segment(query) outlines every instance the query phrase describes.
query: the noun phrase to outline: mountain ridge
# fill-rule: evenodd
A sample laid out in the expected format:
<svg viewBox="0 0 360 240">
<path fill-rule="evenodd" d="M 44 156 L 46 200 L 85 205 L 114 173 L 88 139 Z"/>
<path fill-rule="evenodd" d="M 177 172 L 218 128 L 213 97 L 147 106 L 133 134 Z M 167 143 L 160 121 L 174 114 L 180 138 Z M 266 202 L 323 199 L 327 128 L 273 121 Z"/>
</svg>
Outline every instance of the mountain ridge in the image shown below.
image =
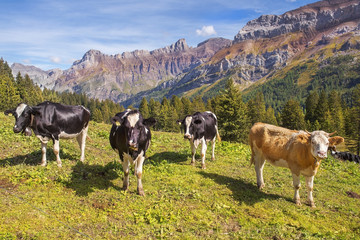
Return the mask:
<svg viewBox="0 0 360 240">
<path fill-rule="evenodd" d="M 139 98 L 154 96 L 158 98 L 174 95 L 191 97 L 200 94 L 206 89 L 210 91 L 217 84 L 229 78 L 233 79 L 242 90 L 259 81 L 267 81 L 278 71 L 284 69 L 303 56 L 311 57 L 319 51 L 323 51 L 330 44 L 335 44 L 337 38 L 344 36 L 344 40 L 350 44 L 352 38 L 360 34 L 360 0 L 325 0 L 303 6 L 280 15 L 263 15 L 249 22 L 235 35 L 233 40 L 221 38 L 214 38 L 203 41 L 195 47 L 189 47 L 184 39 L 180 39 L 171 45 L 151 51 L 139 50 L 112 55 L 106 55 L 97 50 L 90 50 L 84 54 L 83 58 L 74 62 L 70 68 L 61 72 L 57 71 L 53 72 L 51 77 L 46 77 L 47 72 L 38 75 L 44 87 L 49 86 L 58 91 L 72 91 L 80 93 L 85 92 L 89 96 L 103 100 L 109 98 L 124 105 L 139 104 Z"/>
</svg>

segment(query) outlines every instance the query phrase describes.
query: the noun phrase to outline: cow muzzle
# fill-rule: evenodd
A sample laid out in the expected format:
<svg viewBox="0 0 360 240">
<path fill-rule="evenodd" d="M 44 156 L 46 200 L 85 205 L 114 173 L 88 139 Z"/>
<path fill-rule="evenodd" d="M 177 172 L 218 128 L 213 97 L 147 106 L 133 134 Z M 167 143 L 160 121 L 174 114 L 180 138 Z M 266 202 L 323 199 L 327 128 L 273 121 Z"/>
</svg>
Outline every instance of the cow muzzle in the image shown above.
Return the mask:
<svg viewBox="0 0 360 240">
<path fill-rule="evenodd" d="M 323 159 L 327 157 L 327 152 L 319 151 L 318 150 L 317 155 L 318 157 L 322 159 Z"/>
<path fill-rule="evenodd" d="M 129 143 L 129 149 L 135 151 L 139 150 L 138 149 L 138 148 L 136 143 Z"/>
<path fill-rule="evenodd" d="M 19 133 L 23 130 L 22 129 L 16 126 L 14 126 L 13 129 L 14 133 Z"/>
<path fill-rule="evenodd" d="M 189 134 L 185 134 L 184 137 L 184 139 L 189 139 L 190 140 L 191 139 L 191 135 Z"/>
</svg>

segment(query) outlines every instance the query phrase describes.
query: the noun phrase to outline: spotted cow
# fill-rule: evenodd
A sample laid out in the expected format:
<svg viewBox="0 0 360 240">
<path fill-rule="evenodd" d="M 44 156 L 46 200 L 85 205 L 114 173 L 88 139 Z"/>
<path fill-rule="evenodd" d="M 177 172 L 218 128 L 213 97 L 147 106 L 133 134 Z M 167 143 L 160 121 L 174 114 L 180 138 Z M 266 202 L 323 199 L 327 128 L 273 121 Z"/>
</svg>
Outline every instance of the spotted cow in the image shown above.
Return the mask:
<svg viewBox="0 0 360 240">
<path fill-rule="evenodd" d="M 177 120 L 178 123 L 183 126 L 183 130 L 185 133 L 184 138 L 189 140 L 191 148 L 192 153 L 192 157 L 191 164 L 195 166 L 195 158 L 196 150 L 201 142 L 202 147 L 201 152 L 202 170 L 206 168 L 205 163 L 205 156 L 207 148 L 207 142 L 212 141 L 212 160 L 215 160 L 215 153 L 214 155 L 215 147 L 215 143 L 216 137 L 220 142 L 221 140 L 218 130 L 217 118 L 215 114 L 209 111 L 206 112 L 197 112 L 192 115 L 187 115 L 183 120 Z"/>
<path fill-rule="evenodd" d="M 123 187 L 124 190 L 128 189 L 129 183 L 129 178 L 130 164 L 135 165 L 134 170 L 137 177 L 137 191 L 139 195 L 144 195 L 144 192 L 142 184 L 142 175 L 143 163 L 145 159 L 145 154 L 150 145 L 151 135 L 150 127 L 154 125 L 157 121 L 153 118 L 144 119 L 138 110 L 131 110 L 129 109 L 123 112 L 118 113 L 111 119 L 112 123 L 109 140 L 112 147 L 119 155 L 120 159 L 122 162 L 124 174 Z"/>
<path fill-rule="evenodd" d="M 11 114 L 15 117 L 15 123 L 13 130 L 16 134 L 21 132 L 30 137 L 33 131 L 37 138 L 39 138 L 41 142 L 42 158 L 41 165 L 45 166 L 47 162 L 46 155 L 46 149 L 48 141 L 52 140 L 54 144 L 53 149 L 56 158 L 57 164 L 60 168 L 62 164 L 59 154 L 60 149 L 59 142 L 60 139 L 65 139 L 76 138 L 81 149 L 80 161 L 84 162 L 85 156 L 85 145 L 90 117 L 90 111 L 82 106 L 72 106 L 46 101 L 35 106 L 30 106 L 24 103 L 19 104 L 15 109 L 11 109 L 4 112 L 6 115 Z"/>
</svg>

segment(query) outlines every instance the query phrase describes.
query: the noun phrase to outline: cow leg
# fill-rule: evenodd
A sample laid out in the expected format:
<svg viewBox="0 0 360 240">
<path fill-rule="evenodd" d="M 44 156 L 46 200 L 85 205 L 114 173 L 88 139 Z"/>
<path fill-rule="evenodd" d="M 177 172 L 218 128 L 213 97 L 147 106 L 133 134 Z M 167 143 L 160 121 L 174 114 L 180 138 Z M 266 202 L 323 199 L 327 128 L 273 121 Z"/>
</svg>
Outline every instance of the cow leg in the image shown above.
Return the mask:
<svg viewBox="0 0 360 240">
<path fill-rule="evenodd" d="M 294 191 L 295 189 L 294 197 L 294 201 L 296 204 L 297 205 L 301 205 L 299 190 L 301 185 L 300 182 L 300 174 L 298 175 L 294 173 L 292 173 L 293 181 Z"/>
<path fill-rule="evenodd" d="M 128 157 L 130 157 L 130 156 L 124 153 L 124 156 L 122 164 L 124 173 L 123 188 L 123 190 L 127 190 L 129 185 L 129 179 L 130 163 Z"/>
<path fill-rule="evenodd" d="M 202 169 L 206 169 L 205 163 L 205 159 L 207 147 L 207 144 L 204 138 L 202 138 L 202 142 L 201 157 L 202 165 Z"/>
<path fill-rule="evenodd" d="M 193 141 L 190 140 L 190 144 L 192 153 L 192 156 L 191 165 L 195 166 L 195 160 L 196 148 L 193 142 Z"/>
<path fill-rule="evenodd" d="M 139 155 L 135 161 L 136 161 L 135 168 L 135 174 L 137 177 L 137 191 L 139 195 L 144 196 L 145 194 L 143 189 L 142 180 L 142 175 L 143 163 L 145 158 L 144 157 L 143 150 Z"/>
<path fill-rule="evenodd" d="M 85 150 L 86 140 L 88 128 L 88 125 L 87 127 L 83 129 L 81 133 L 77 136 L 77 140 L 80 148 L 81 149 L 81 153 L 80 160 L 82 162 L 84 162 L 85 156 Z"/>
<path fill-rule="evenodd" d="M 212 142 L 212 153 L 211 160 L 214 161 L 215 159 L 215 153 L 214 155 L 215 147 L 215 136 L 214 139 L 210 142 Z"/>
<path fill-rule="evenodd" d="M 310 176 L 312 177 L 305 177 L 306 181 L 306 183 L 308 191 L 308 202 L 311 207 L 315 207 L 315 206 L 312 194 L 313 190 L 313 184 L 314 176 Z"/>
<path fill-rule="evenodd" d="M 59 140 L 56 140 L 55 138 L 54 142 L 53 151 L 56 157 L 56 159 L 58 167 L 61 167 L 62 165 L 62 164 L 59 153 L 60 151 Z"/>
<path fill-rule="evenodd" d="M 255 171 L 256 171 L 257 183 L 258 188 L 261 189 L 265 187 L 264 181 L 263 178 L 263 170 L 265 163 L 265 159 L 263 157 L 259 157 L 255 155 L 251 157 L 255 158 L 254 159 Z"/>
<path fill-rule="evenodd" d="M 41 166 L 46 166 L 47 160 L 46 158 L 47 142 L 45 142 L 41 141 L 41 147 L 42 157 Z"/>
</svg>

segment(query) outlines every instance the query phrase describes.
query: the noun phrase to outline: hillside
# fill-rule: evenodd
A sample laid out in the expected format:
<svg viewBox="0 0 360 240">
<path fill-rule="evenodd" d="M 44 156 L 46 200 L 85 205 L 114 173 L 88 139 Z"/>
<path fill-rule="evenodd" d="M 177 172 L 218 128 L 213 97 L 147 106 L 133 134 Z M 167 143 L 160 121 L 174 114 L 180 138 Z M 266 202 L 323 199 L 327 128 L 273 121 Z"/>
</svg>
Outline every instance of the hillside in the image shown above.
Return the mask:
<svg viewBox="0 0 360 240">
<path fill-rule="evenodd" d="M 17 135 L 12 132 L 13 118 L 0 113 L 0 206 L 0 239 L 147 239 L 151 238 L 184 239 L 356 239 L 360 233 L 359 165 L 347 162 L 340 162 L 330 158 L 324 160 L 315 179 L 314 196 L 317 208 L 312 210 L 308 205 L 296 206 L 292 201 L 293 194 L 292 179 L 289 170 L 266 165 L 264 172 L 266 186 L 263 191 L 257 190 L 254 168 L 249 166 L 250 151 L 248 146 L 224 141 L 216 146 L 216 161 L 211 161 L 209 151 L 207 153 L 207 170 L 201 170 L 199 161 L 195 167 L 190 165 L 190 147 L 181 134 L 153 132 L 153 139 L 144 166 L 143 183 L 146 197 L 136 196 L 136 182 L 134 174 L 130 174 L 130 188 L 128 192 L 122 192 L 122 167 L 115 152 L 111 148 L 108 139 L 110 125 L 90 123 L 86 154 L 86 162 L 83 164 L 75 160 L 81 156 L 76 141 L 64 140 L 60 142 L 63 167 L 58 169 L 49 143 L 48 152 L 48 167 L 39 166 L 41 155 L 39 139 Z M 301 197 L 305 201 L 306 193 L 304 186 L 300 191 Z"/>
</svg>

